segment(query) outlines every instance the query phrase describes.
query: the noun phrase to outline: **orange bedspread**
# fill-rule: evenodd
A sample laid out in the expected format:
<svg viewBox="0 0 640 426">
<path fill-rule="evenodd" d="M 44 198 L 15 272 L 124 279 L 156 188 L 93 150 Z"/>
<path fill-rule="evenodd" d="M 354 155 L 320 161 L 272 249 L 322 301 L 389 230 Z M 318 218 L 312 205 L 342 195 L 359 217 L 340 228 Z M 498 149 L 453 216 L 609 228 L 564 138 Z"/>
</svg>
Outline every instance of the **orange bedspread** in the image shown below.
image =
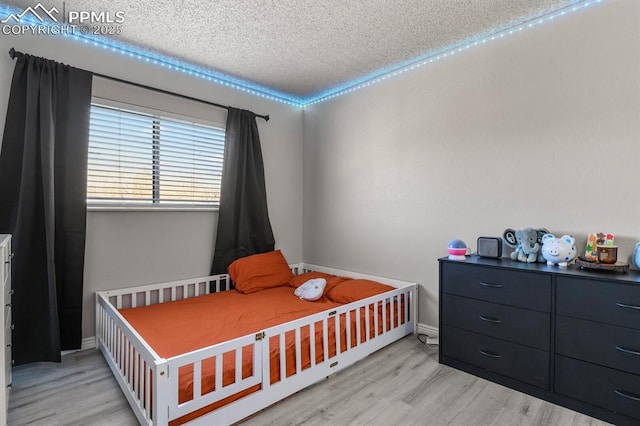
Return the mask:
<svg viewBox="0 0 640 426">
<path fill-rule="evenodd" d="M 267 328 L 309 315 L 336 307 L 341 305 L 324 298 L 315 302 L 302 301 L 293 294 L 294 289 L 288 286 L 283 286 L 245 295 L 233 290 L 173 302 L 120 310 L 120 312 L 153 349 L 162 357 L 168 358 L 226 341 L 238 337 L 258 332 Z"/>
<path fill-rule="evenodd" d="M 303 301 L 294 295 L 294 288 L 283 286 L 245 295 L 233 290 L 168 303 L 119 310 L 133 327 L 161 357 L 168 358 L 206 347 L 242 336 L 256 333 L 268 328 L 342 305 L 324 297 L 316 302 Z M 193 370 L 191 366 L 180 368 L 179 399 L 180 404 L 193 399 Z M 202 394 L 214 391 L 216 358 L 202 361 Z M 294 332 L 285 333 L 286 377 L 296 373 Z M 280 346 L 277 338 L 271 338 L 268 345 L 271 356 L 271 384 L 280 380 L 280 365 L 279 360 Z M 223 356 L 223 387 L 235 381 L 235 354 L 228 353 Z M 302 350 L 301 369 L 310 368 L 309 326 L 301 330 Z M 242 352 L 242 378 L 252 375 L 252 346 L 246 346 Z M 322 340 L 322 329 L 320 321 L 316 326 L 315 338 L 317 363 L 324 359 Z M 329 357 L 335 356 L 335 317 L 329 320 Z M 340 319 L 341 350 L 346 350 L 346 318 L 343 314 Z M 392 315 L 388 309 L 386 321 L 382 321 L 381 306 L 378 306 L 379 332 L 385 323 L 389 326 Z M 351 319 L 351 347 L 357 345 L 355 317 Z M 254 387 L 232 398 L 228 398 L 215 406 L 220 406 L 258 389 Z M 365 310 L 361 308 L 361 341 L 367 340 L 364 334 Z M 373 334 L 373 316 L 374 308 L 371 304 L 370 329 Z M 398 318 L 393 315 L 396 324 Z"/>
</svg>

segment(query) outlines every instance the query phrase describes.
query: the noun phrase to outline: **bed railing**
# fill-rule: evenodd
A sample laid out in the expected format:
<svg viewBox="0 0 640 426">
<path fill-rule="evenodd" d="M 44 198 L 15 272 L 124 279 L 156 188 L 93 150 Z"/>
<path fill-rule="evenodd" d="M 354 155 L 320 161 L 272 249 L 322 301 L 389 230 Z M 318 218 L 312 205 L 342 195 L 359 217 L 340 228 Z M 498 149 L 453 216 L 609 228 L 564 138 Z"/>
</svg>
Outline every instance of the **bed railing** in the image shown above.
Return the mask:
<svg viewBox="0 0 640 426">
<path fill-rule="evenodd" d="M 176 419 L 229 397 L 257 385 L 261 384 L 263 376 L 261 357 L 264 342 L 253 334 L 168 359 L 169 381 L 168 385 L 174 395 L 180 395 L 180 382 L 186 379 L 192 382 L 191 395 L 183 401 L 175 397 L 168 401 L 169 419 Z M 233 359 L 232 378 L 232 383 L 225 383 L 226 379 L 223 367 L 227 356 Z M 248 376 L 244 376 L 245 348 L 249 348 L 251 356 Z M 208 363 L 209 369 L 206 373 Z"/>
<path fill-rule="evenodd" d="M 157 355 L 134 330 L 126 324 L 124 319 L 104 295 L 98 293 L 97 298 L 96 321 L 96 337 L 98 345 L 110 367 L 120 373 L 116 378 L 140 423 L 151 425 L 154 419 L 153 407 L 159 407 L 158 392 L 153 390 L 158 384 L 158 379 L 162 371 L 166 371 L 166 361 Z"/>
<path fill-rule="evenodd" d="M 279 371 L 279 377 L 273 384 L 266 380 L 264 386 L 273 386 L 289 380 L 289 371 L 293 370 L 291 376 L 299 375 L 312 370 L 318 365 L 325 364 L 325 371 L 315 370 L 319 379 L 331 374 L 360 359 L 357 355 L 376 339 L 381 339 L 389 334 L 390 342 L 396 340 L 398 334 L 405 335 L 413 331 L 413 321 L 410 322 L 409 301 L 413 296 L 413 289 L 404 288 L 365 299 L 327 311 L 269 328 L 265 332 L 265 340 L 277 339 L 279 351 L 277 351 Z M 288 367 L 286 352 L 281 349 L 288 346 L 286 340 L 293 340 L 295 366 Z M 309 345 L 309 364 L 306 369 L 301 365 L 302 349 Z M 321 334 L 321 348 L 316 348 L 316 338 L 309 338 L 304 343 L 301 336 L 315 336 Z M 264 377 L 272 377 L 268 363 L 264 369 Z M 287 335 L 294 336 L 288 339 Z"/>
<path fill-rule="evenodd" d="M 179 300 L 227 290 L 231 289 L 233 285 L 230 275 L 224 274 L 194 278 L 161 283 L 138 286 L 133 289 L 129 288 L 97 292 L 107 298 L 110 303 L 118 309 L 145 306 Z M 289 265 L 294 275 L 310 269 L 305 269 L 303 263 Z"/>
<path fill-rule="evenodd" d="M 97 293 L 96 325 L 98 345 L 112 369 L 119 372 L 115 376 L 140 423 L 162 425 L 217 402 L 258 385 L 260 390 L 216 410 L 216 422 L 231 423 L 241 419 L 248 413 L 257 411 L 349 365 L 405 335 L 416 331 L 416 316 L 417 286 L 394 280 L 386 280 L 363 274 L 349 274 L 354 277 L 377 279 L 400 288 L 327 311 L 269 328 L 255 335 L 246 336 L 168 359 L 161 358 L 128 323 L 117 309 L 157 304 L 227 290 L 232 284 L 227 274 Z M 312 265 L 290 265 L 295 274 L 313 270 L 340 274 L 346 272 Z M 235 363 L 231 378 L 225 378 L 223 365 L 227 356 Z M 190 394 L 180 396 L 180 381 L 191 382 Z M 272 353 L 278 358 L 275 362 L 278 371 L 272 371 Z M 195 421 L 205 424 L 211 420 L 201 417 Z M 287 353 L 293 353 L 293 360 L 287 358 Z M 309 361 L 303 363 L 307 353 Z"/>
<path fill-rule="evenodd" d="M 170 386 L 177 395 L 179 383 L 185 373 L 194 382 L 192 399 L 180 402 L 174 398 L 169 404 L 169 418 L 174 419 L 202 408 L 261 383 L 261 390 L 269 392 L 272 387 L 280 388 L 278 394 L 286 396 L 300 390 L 299 383 L 312 383 L 338 371 L 376 350 L 413 331 L 414 324 L 410 316 L 410 306 L 414 288 L 401 288 L 347 305 L 272 327 L 254 336 L 248 336 L 168 359 L 169 377 Z M 235 356 L 234 383 L 226 387 L 222 386 L 222 363 L 218 361 L 223 354 Z M 205 359 L 215 358 L 215 388 L 202 396 L 201 384 L 211 380 L 202 365 Z M 241 357 L 242 347 L 252 346 L 252 376 L 241 378 L 242 364 Z M 321 334 L 320 347 L 316 347 L 316 334 Z M 294 352 L 293 360 L 287 357 L 288 352 Z M 302 360 L 307 358 L 308 362 L 304 366 Z M 275 363 L 276 371 L 271 370 Z"/>
</svg>

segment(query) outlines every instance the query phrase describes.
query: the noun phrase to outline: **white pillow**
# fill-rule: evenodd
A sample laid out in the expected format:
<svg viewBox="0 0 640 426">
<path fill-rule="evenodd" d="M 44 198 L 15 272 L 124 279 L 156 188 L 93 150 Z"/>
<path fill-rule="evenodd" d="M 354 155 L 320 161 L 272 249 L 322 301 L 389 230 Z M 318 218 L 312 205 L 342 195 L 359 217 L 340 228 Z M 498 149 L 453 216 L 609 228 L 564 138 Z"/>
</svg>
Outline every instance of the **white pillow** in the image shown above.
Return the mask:
<svg viewBox="0 0 640 426">
<path fill-rule="evenodd" d="M 326 285 L 326 280 L 323 278 L 317 278 L 315 279 L 310 279 L 295 290 L 294 294 L 303 300 L 311 301 L 315 301 L 321 298 Z"/>
</svg>

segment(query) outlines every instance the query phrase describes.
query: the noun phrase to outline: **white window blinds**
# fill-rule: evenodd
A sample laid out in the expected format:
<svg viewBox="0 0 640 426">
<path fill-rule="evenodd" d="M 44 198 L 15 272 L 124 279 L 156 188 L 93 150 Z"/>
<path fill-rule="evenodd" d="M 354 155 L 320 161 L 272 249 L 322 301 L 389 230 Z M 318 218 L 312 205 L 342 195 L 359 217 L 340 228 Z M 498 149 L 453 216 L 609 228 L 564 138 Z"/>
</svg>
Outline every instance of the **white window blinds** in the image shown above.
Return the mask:
<svg viewBox="0 0 640 426">
<path fill-rule="evenodd" d="M 183 206 L 217 207 L 219 203 L 225 132 L 220 128 L 117 108 L 93 104 L 91 110 L 88 163 L 88 179 L 87 202 L 91 205 L 162 207 Z"/>
</svg>

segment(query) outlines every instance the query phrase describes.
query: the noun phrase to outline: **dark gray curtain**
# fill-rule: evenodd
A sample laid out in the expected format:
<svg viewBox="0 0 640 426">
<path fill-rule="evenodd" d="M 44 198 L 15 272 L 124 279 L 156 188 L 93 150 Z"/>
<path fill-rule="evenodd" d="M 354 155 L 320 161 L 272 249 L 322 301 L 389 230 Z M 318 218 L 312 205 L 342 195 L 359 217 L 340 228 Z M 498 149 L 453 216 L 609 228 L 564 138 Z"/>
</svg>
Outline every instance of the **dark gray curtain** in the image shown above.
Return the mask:
<svg viewBox="0 0 640 426">
<path fill-rule="evenodd" d="M 16 364 L 40 361 L 60 361 L 60 350 L 80 348 L 81 342 L 81 330 L 86 213 L 87 156 L 92 77 L 91 73 L 41 58 L 24 55 L 18 57 L 14 71 L 0 157 L 0 233 L 13 233 L 13 285 L 12 312 L 14 325 L 12 351 Z"/>
<path fill-rule="evenodd" d="M 249 111 L 229 108 L 226 127 L 225 148 L 222 179 L 222 187 L 215 249 L 211 273 L 216 274 L 226 273 L 230 263 L 239 258 L 258 253 L 268 252 L 274 249 L 274 238 L 268 214 L 262 153 L 255 114 Z"/>
</svg>

